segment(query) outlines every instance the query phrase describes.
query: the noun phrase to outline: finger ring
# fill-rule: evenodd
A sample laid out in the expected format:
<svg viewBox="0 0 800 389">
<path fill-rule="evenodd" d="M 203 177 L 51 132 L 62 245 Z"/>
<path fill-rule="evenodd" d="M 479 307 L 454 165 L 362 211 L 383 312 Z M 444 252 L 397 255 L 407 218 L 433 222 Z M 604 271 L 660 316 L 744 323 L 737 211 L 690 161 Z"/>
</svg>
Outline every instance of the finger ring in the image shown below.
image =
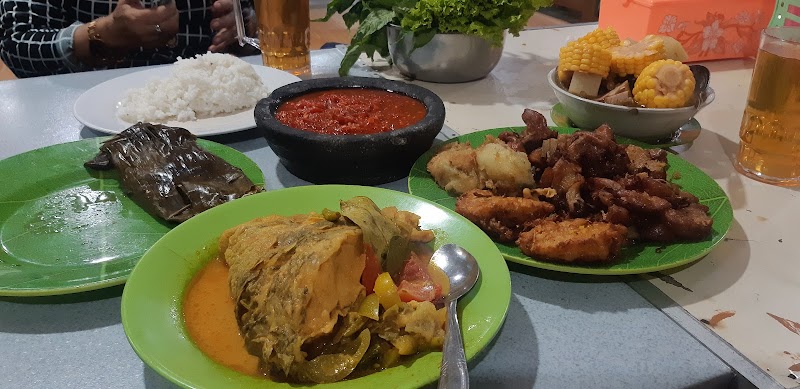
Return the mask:
<svg viewBox="0 0 800 389">
<path fill-rule="evenodd" d="M 156 32 L 160 34 L 161 32 L 162 34 L 162 30 L 159 24 L 156 24 L 155 27 Z"/>
</svg>

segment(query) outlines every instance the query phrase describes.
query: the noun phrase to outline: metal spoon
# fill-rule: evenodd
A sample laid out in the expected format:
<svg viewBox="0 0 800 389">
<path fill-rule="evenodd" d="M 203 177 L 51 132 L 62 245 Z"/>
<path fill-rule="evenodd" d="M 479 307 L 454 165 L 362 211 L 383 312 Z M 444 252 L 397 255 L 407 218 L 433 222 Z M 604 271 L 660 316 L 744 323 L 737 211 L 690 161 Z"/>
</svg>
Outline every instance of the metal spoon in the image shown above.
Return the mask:
<svg viewBox="0 0 800 389">
<path fill-rule="evenodd" d="M 474 285 L 479 277 L 480 269 L 476 260 L 468 251 L 455 244 L 446 244 L 437 249 L 430 260 L 448 276 L 450 287 L 449 294 L 444 298 L 447 309 L 447 328 L 443 348 L 443 358 L 441 368 L 441 373 L 438 388 L 461 388 L 465 389 L 469 387 L 469 381 L 468 370 L 462 337 L 457 316 L 457 300 L 468 292 Z"/>
<path fill-rule="evenodd" d="M 695 79 L 695 90 L 694 88 L 695 105 L 698 107 L 704 103 L 707 97 L 706 93 L 707 89 L 710 79 L 710 72 L 708 68 L 704 66 L 700 65 L 690 65 L 689 67 Z"/>
</svg>

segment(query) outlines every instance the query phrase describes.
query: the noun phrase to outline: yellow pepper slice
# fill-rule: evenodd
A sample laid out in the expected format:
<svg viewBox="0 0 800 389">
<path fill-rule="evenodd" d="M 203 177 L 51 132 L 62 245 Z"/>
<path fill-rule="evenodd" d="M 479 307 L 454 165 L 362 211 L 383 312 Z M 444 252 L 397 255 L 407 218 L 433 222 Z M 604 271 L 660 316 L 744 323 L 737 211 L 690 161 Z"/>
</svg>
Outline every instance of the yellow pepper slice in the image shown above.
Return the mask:
<svg viewBox="0 0 800 389">
<path fill-rule="evenodd" d="M 381 305 L 384 309 L 388 309 L 401 302 L 396 285 L 387 271 L 378 276 L 375 283 L 374 292 L 378 297 Z"/>
</svg>

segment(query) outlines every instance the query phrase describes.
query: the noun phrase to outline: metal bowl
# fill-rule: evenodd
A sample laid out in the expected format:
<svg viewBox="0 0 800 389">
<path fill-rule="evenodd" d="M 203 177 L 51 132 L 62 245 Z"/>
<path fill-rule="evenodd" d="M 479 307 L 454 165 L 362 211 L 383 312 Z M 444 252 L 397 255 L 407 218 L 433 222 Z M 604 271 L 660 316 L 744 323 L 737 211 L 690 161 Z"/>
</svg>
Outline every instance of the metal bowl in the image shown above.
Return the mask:
<svg viewBox="0 0 800 389">
<path fill-rule="evenodd" d="M 254 115 L 257 126 L 286 169 L 296 176 L 307 181 L 319 184 L 329 183 L 371 185 L 386 183 L 405 177 L 418 157 L 428 150 L 444 125 L 445 109 L 441 98 L 429 90 L 416 85 L 379 78 L 343 77 L 316 79 L 297 82 L 276 89 L 266 98 L 257 103 Z M 317 91 L 344 88 L 384 90 L 414 98 L 426 106 L 427 113 L 420 121 L 410 126 L 387 132 L 363 135 L 337 135 L 316 133 L 293 128 L 285 125 L 275 117 L 277 109 L 286 101 L 301 95 Z"/>
<path fill-rule="evenodd" d="M 389 52 L 394 65 L 402 75 L 417 80 L 441 83 L 456 83 L 472 81 L 487 76 L 497 64 L 502 56 L 503 46 L 494 46 L 488 41 L 477 36 L 462 34 L 436 34 L 429 43 L 421 47 L 413 49 L 413 34 L 403 32 L 399 26 L 389 25 L 387 29 Z"/>
<path fill-rule="evenodd" d="M 690 121 L 700 110 L 713 102 L 715 98 L 714 90 L 707 86 L 698 105 L 680 108 L 640 108 L 614 105 L 595 101 L 572 94 L 561 86 L 555 68 L 548 73 L 548 81 L 556 96 L 570 120 L 578 127 L 584 129 L 594 129 L 603 124 L 609 125 L 614 133 L 629 138 L 650 143 L 658 143 L 672 138 L 678 129 Z"/>
</svg>

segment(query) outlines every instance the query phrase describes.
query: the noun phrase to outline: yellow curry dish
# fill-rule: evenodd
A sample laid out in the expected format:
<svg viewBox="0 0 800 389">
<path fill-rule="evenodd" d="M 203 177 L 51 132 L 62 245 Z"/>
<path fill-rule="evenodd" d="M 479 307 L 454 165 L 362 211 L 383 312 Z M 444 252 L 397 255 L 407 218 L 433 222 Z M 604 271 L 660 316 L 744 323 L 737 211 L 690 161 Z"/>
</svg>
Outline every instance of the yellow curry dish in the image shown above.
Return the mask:
<svg viewBox="0 0 800 389">
<path fill-rule="evenodd" d="M 449 286 L 445 274 L 430 262 L 433 232 L 420 229 L 418 215 L 391 207 L 380 209 L 367 197 L 356 197 L 339 203 L 341 210 L 288 216 L 272 215 L 255 219 L 227 230 L 219 238 L 218 257 L 196 275 L 184 298 L 184 319 L 191 338 L 202 351 L 219 363 L 246 374 L 264 376 L 272 380 L 296 383 L 328 383 L 366 375 L 401 363 L 404 359 L 424 351 L 441 350 L 444 335 L 445 309 L 441 307 Z"/>
</svg>

